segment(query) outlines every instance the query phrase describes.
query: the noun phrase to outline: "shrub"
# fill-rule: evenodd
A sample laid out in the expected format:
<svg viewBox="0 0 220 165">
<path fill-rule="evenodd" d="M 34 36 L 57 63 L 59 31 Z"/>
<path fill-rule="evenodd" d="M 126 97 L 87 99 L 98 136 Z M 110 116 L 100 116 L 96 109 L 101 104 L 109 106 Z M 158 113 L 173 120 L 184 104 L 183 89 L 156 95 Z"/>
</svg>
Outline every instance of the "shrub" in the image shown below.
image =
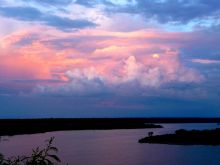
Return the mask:
<svg viewBox="0 0 220 165">
<path fill-rule="evenodd" d="M 5 160 L 2 154 L 0 154 L 0 165 L 53 165 L 53 164 L 61 162 L 59 158 L 56 154 L 58 151 L 58 149 L 54 146 L 52 144 L 54 137 L 49 138 L 51 139 L 46 140 L 46 146 L 44 149 L 40 149 L 38 146 L 36 149 L 32 150 L 32 154 L 29 156 L 19 156 L 13 157 L 6 159 Z"/>
</svg>

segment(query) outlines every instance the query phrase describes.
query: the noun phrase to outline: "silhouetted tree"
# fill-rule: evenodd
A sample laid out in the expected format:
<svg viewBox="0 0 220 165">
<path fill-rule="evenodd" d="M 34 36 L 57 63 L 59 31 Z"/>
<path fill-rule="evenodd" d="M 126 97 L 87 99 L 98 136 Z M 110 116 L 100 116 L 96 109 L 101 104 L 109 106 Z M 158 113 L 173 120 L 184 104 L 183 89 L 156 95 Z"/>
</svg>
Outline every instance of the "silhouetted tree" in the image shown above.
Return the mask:
<svg viewBox="0 0 220 165">
<path fill-rule="evenodd" d="M 153 132 L 148 132 L 148 136 L 150 137 L 153 136 Z"/>
<path fill-rule="evenodd" d="M 46 140 L 47 143 L 45 148 L 44 149 L 40 149 L 39 147 L 34 150 L 33 151 L 31 155 L 32 156 L 21 156 L 13 157 L 6 159 L 5 160 L 2 154 L 0 154 L 0 165 L 54 165 L 52 164 L 61 162 L 59 158 L 56 154 L 58 151 L 58 149 L 54 146 L 52 144 L 54 137 L 53 137 L 48 140 Z"/>
</svg>

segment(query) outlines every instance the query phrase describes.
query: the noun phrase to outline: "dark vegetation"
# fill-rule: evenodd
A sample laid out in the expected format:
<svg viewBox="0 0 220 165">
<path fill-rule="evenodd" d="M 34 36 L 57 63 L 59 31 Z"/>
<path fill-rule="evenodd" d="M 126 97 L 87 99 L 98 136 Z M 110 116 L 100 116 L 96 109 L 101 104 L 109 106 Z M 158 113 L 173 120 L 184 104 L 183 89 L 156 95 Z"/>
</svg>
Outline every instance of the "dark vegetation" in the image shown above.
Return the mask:
<svg viewBox="0 0 220 165">
<path fill-rule="evenodd" d="M 29 156 L 16 156 L 9 158 L 4 158 L 4 157 L 1 153 L 0 156 L 0 165 L 53 165 L 56 163 L 57 163 L 61 162 L 59 158 L 56 154 L 58 151 L 58 149 L 54 146 L 52 144 L 54 137 L 53 137 L 46 141 L 47 143 L 45 147 L 46 148 L 40 149 L 39 147 L 34 150 L 32 150 L 32 154 Z"/>
<path fill-rule="evenodd" d="M 29 134 L 46 132 L 64 130 L 91 130 L 112 129 L 126 129 L 147 128 L 162 128 L 162 126 L 154 124 L 146 124 L 147 120 L 143 119 L 115 118 L 116 119 L 108 118 L 104 119 L 99 118 L 101 119 L 10 119 L 0 120 L 0 136 L 8 135 Z"/>
<path fill-rule="evenodd" d="M 220 145 L 220 129 L 218 128 L 211 130 L 201 130 L 203 131 L 197 130 L 192 130 L 188 131 L 183 129 L 178 130 L 173 134 L 168 134 L 153 136 L 149 134 L 149 136 L 139 140 L 139 143 L 150 143 L 169 144 L 188 145 Z"/>
<path fill-rule="evenodd" d="M 91 130 L 95 129 L 99 130 L 104 129 L 125 129 L 146 128 L 161 128 L 161 126 L 153 124 L 148 125 L 144 123 L 220 123 L 220 118 L 76 118 L 72 119 L 64 118 L 59 118 L 55 119 L 51 118 L 52 119 L 0 119 L 0 136 L 6 135 L 29 134 L 46 132 L 64 130 Z"/>
</svg>

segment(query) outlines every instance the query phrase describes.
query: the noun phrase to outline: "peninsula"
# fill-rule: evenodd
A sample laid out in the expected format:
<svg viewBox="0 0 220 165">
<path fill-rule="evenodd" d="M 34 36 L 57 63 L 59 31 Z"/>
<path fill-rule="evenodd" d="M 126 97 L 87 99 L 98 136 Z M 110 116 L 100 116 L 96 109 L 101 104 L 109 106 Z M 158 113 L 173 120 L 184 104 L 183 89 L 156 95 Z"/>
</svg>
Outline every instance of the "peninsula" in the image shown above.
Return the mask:
<svg viewBox="0 0 220 165">
<path fill-rule="evenodd" d="M 151 134 L 149 134 L 149 136 L 139 140 L 139 143 L 149 143 L 168 144 L 187 145 L 220 145 L 220 129 L 218 128 L 211 130 L 186 130 L 182 129 L 175 131 L 175 133 L 174 134 L 170 134 L 158 135 L 154 136 Z"/>
</svg>

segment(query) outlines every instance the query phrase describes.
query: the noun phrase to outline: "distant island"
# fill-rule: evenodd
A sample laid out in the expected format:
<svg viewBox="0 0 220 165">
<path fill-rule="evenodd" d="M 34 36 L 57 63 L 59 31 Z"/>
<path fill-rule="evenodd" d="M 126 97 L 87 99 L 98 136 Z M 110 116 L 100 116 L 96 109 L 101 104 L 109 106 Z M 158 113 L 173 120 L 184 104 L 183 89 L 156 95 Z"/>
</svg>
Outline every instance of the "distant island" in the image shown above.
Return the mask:
<svg viewBox="0 0 220 165">
<path fill-rule="evenodd" d="M 149 136 L 139 140 L 139 143 L 149 143 L 168 144 L 187 145 L 220 145 L 220 129 L 218 128 L 211 130 L 188 130 L 181 129 L 174 132 L 176 133 L 172 134 L 168 134 L 160 135 L 153 136 L 153 133 L 149 134 Z"/>
<path fill-rule="evenodd" d="M 52 119 L 1 119 L 0 122 L 0 136 L 11 135 L 27 134 L 31 134 L 49 132 L 55 131 L 72 130 L 97 130 L 118 129 L 125 129 L 158 128 L 162 128 L 162 126 L 157 124 L 146 123 L 146 120 L 134 118 L 86 118 L 64 119 L 56 119 L 50 118 Z"/>
</svg>

